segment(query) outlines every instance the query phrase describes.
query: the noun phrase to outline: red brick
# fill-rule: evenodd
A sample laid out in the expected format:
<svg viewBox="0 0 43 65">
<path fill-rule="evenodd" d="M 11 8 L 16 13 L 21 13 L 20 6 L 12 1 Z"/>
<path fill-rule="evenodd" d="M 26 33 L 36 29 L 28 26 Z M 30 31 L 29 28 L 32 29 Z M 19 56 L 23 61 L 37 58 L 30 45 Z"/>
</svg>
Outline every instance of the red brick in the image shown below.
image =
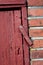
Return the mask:
<svg viewBox="0 0 43 65">
<path fill-rule="evenodd" d="M 43 65 L 43 61 L 34 61 L 30 64 L 35 65 Z"/>
<path fill-rule="evenodd" d="M 43 16 L 43 8 L 28 8 L 28 15 L 31 16 Z"/>
<path fill-rule="evenodd" d="M 43 26 L 43 19 L 33 19 L 28 21 L 30 27 L 31 26 Z"/>
<path fill-rule="evenodd" d="M 33 43 L 32 48 L 43 48 L 43 40 L 33 40 Z"/>
<path fill-rule="evenodd" d="M 29 6 L 42 6 L 43 4 L 43 0 L 27 0 Z"/>
<path fill-rule="evenodd" d="M 41 29 L 30 29 L 29 32 L 30 37 L 38 37 L 43 36 L 43 30 Z"/>
<path fill-rule="evenodd" d="M 32 50 L 30 56 L 31 54 L 31 59 L 34 59 L 43 58 L 43 50 Z"/>
</svg>

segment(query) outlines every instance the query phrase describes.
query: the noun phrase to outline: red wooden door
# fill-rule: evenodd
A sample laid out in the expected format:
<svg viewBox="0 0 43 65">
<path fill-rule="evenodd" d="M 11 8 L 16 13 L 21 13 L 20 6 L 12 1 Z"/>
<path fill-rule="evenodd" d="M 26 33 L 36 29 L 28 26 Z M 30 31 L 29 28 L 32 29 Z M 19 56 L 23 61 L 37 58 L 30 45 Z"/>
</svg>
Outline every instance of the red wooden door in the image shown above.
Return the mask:
<svg viewBox="0 0 43 65">
<path fill-rule="evenodd" d="M 27 27 L 27 16 L 26 7 L 22 7 L 24 8 L 17 8 L 11 9 L 13 8 L 9 9 L 3 9 L 5 10 L 1 9 L 0 10 L 0 65 L 29 65 L 29 60 L 30 62 L 29 55 L 29 45 L 31 45 L 31 42 L 29 38 L 28 39 L 27 30 L 28 32 Z M 21 27 L 21 25 L 22 25 L 22 26 Z M 27 43 L 28 43 L 28 44 L 27 45 Z"/>
<path fill-rule="evenodd" d="M 20 16 L 21 18 L 20 10 L 12 10 L 10 11 L 0 11 L 0 65 L 23 65 L 23 58 L 22 45 L 22 37 L 18 29 L 21 24 L 21 21 Z"/>
</svg>

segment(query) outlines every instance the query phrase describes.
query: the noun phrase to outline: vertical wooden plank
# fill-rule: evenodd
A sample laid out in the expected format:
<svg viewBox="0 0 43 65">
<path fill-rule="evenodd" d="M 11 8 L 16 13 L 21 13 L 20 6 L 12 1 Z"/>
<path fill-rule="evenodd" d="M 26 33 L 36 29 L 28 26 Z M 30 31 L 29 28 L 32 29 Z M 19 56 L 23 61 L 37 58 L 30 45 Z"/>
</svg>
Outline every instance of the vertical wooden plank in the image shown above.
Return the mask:
<svg viewBox="0 0 43 65">
<path fill-rule="evenodd" d="M 6 27 L 5 23 L 6 25 L 5 20 L 6 16 L 5 18 L 6 13 L 4 12 L 0 12 L 0 64 L 3 65 L 7 65 L 8 61 L 6 58 L 6 54 L 5 56 L 6 52 L 6 48 L 8 47 L 5 46 L 9 46 L 6 44 L 8 43 L 7 36 L 7 32 Z"/>
<path fill-rule="evenodd" d="M 0 12 L 0 64 L 3 65 L 9 65 L 9 53 L 6 52 L 10 52 L 8 50 L 8 38 L 7 33 L 8 35 L 7 30 L 7 26 L 6 21 L 7 23 L 7 18 L 6 13 L 8 12 Z M 7 13 L 7 15 L 8 15 L 8 14 Z"/>
<path fill-rule="evenodd" d="M 23 41 L 24 53 L 24 65 L 30 65 L 29 53 L 29 48 L 27 44 L 27 43 L 23 37 Z M 22 22 L 23 26 L 27 33 L 27 28 L 28 30 L 27 25 L 27 14 L 26 7 L 22 7 Z"/>
<path fill-rule="evenodd" d="M 3 65 L 16 65 L 15 62 L 15 46 L 14 39 L 14 35 L 13 22 L 13 12 L 11 11 L 3 11 L 5 12 L 0 12 L 0 64 Z"/>
<path fill-rule="evenodd" d="M 9 11 L 8 14 L 9 12 L 8 19 L 7 26 L 8 24 L 7 28 L 8 26 L 8 34 L 9 46 L 9 56 L 10 56 L 9 58 L 10 60 L 9 59 L 10 65 L 16 65 L 15 56 L 15 45 L 14 41 L 15 43 L 14 36 L 14 32 L 13 21 L 14 21 L 13 18 L 14 18 L 13 15 L 13 11 Z"/>
<path fill-rule="evenodd" d="M 21 15 L 20 10 L 16 10 L 18 11 L 14 11 L 14 36 L 15 42 L 14 40 L 15 46 L 15 50 L 16 54 L 15 52 L 16 56 L 16 65 L 23 65 L 23 56 L 22 43 L 22 35 L 20 34 L 19 27 L 21 24 L 21 17 L 20 19 Z"/>
</svg>

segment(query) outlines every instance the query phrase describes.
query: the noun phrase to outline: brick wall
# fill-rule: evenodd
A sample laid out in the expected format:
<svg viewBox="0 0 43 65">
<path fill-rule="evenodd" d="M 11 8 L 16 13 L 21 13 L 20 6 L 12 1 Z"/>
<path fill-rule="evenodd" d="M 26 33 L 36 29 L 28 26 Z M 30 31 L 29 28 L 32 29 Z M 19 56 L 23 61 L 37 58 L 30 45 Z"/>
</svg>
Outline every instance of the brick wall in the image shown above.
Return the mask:
<svg viewBox="0 0 43 65">
<path fill-rule="evenodd" d="M 30 49 L 30 54 L 31 62 L 30 60 L 31 64 L 32 65 L 43 65 L 43 0 L 27 0 L 28 4 L 28 18 L 29 32 L 29 37 L 30 35 L 32 42 L 33 40 L 33 45 Z"/>
</svg>

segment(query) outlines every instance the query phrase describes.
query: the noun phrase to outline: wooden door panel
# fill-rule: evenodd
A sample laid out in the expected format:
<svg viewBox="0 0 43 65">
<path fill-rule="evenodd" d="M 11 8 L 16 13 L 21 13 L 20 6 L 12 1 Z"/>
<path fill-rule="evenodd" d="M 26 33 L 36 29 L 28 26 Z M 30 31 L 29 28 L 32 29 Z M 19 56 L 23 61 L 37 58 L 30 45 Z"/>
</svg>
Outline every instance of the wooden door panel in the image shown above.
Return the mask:
<svg viewBox="0 0 43 65">
<path fill-rule="evenodd" d="M 21 15 L 20 10 L 15 10 L 11 11 L 3 11 L 1 12 L 0 10 L 0 65 L 23 65 L 23 56 L 22 43 L 22 36 L 19 31 L 19 25 L 21 25 L 21 17 L 20 19 Z"/>
<path fill-rule="evenodd" d="M 9 12 L 0 12 L 0 58 L 1 56 L 0 60 L 0 64 L 3 65 L 7 65 L 8 64 L 9 65 L 10 61 L 9 63 L 10 57 L 9 53 L 10 55 L 10 46 L 9 46 L 11 42 L 10 36 L 11 34 L 9 31 L 10 31 L 9 28 L 11 24 L 9 25 L 8 26 L 9 22 L 12 22 L 8 20 Z M 11 16 L 10 17 L 11 19 Z M 10 41 L 10 42 L 9 43 L 9 41 Z M 10 35 L 9 35 L 9 34 L 10 34 Z"/>
<path fill-rule="evenodd" d="M 15 51 L 16 57 L 15 55 L 16 59 L 16 64 L 19 65 L 23 65 L 23 55 L 22 42 L 22 36 L 19 30 L 19 26 L 21 25 L 21 14 L 20 10 L 18 11 L 14 11 L 14 23 L 13 21 L 14 27 L 14 38 L 15 42 L 14 40 L 15 44 Z"/>
</svg>

